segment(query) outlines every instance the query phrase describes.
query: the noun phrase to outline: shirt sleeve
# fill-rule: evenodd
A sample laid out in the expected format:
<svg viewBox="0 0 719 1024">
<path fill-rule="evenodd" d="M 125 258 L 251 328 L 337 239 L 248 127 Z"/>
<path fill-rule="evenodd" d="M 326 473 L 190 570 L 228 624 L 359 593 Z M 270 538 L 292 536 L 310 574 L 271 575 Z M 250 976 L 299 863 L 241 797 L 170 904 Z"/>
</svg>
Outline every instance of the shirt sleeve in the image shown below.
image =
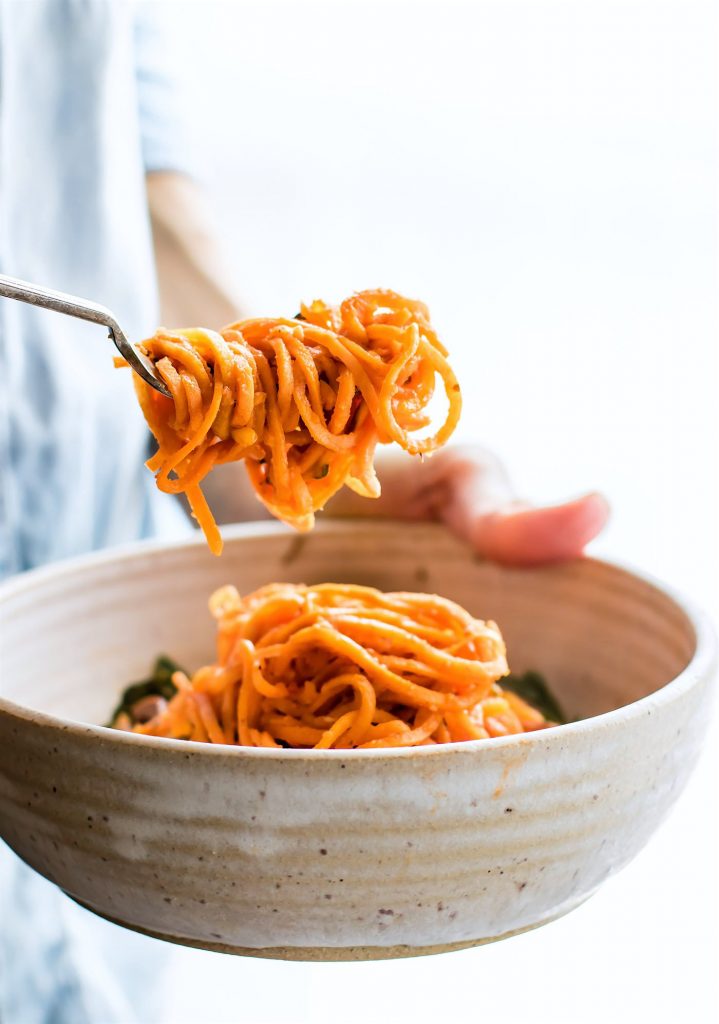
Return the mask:
<svg viewBox="0 0 719 1024">
<path fill-rule="evenodd" d="M 168 17 L 159 5 L 142 2 L 136 5 L 134 31 L 135 59 L 142 155 L 145 171 L 174 171 L 198 177 L 198 169 L 193 160 L 193 145 L 184 102 L 184 83 L 179 60 L 173 49 Z"/>
</svg>

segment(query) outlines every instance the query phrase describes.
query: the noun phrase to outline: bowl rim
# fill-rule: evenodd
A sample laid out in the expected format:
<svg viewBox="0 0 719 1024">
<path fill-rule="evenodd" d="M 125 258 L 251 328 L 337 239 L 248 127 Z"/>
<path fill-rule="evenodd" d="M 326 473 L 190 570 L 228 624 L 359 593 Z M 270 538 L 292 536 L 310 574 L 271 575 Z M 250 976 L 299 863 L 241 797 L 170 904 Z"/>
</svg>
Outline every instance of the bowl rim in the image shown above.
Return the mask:
<svg viewBox="0 0 719 1024">
<path fill-rule="evenodd" d="M 149 736 L 66 718 L 30 708 L 0 695 L 0 714 L 42 727 L 108 743 L 126 744 L 163 751 L 169 756 L 179 752 L 212 757 L 247 757 L 270 761 L 345 761 L 447 756 L 531 745 L 612 727 L 616 724 L 649 714 L 681 697 L 717 667 L 717 635 L 709 615 L 676 589 L 648 573 L 620 560 L 584 556 L 571 562 L 533 567 L 517 567 L 519 571 L 537 571 L 580 562 L 599 565 L 640 580 L 674 603 L 691 625 L 695 636 L 695 653 L 681 672 L 653 693 L 608 712 L 541 730 L 485 740 L 460 741 L 432 746 L 361 749 L 321 749 L 263 748 Z M 171 540 L 152 538 L 131 542 L 59 561 L 27 571 L 0 582 L 0 608 L 5 601 L 63 575 L 102 565 L 131 560 L 142 554 L 206 546 L 205 538 L 197 531 L 195 535 Z M 345 533 L 360 525 L 384 526 L 401 525 L 402 529 L 452 535 L 442 524 L 374 517 L 320 520 L 313 533 Z M 290 538 L 302 536 L 283 524 L 273 521 L 255 521 L 223 527 L 223 538 L 230 541 L 277 535 Z"/>
</svg>

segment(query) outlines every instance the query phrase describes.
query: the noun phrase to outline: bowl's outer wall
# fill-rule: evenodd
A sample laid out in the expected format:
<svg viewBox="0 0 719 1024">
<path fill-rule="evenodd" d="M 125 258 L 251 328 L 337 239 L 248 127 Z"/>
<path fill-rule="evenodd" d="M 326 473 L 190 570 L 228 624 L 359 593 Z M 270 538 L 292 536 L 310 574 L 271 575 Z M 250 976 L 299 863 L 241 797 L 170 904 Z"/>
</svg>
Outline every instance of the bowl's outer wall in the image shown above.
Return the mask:
<svg viewBox="0 0 719 1024">
<path fill-rule="evenodd" d="M 153 742 L 67 724 L 0 702 L 0 825 L 4 839 L 31 865 L 96 911 L 140 928 L 197 943 L 252 948 L 434 946 L 488 938 L 534 925 L 581 901 L 641 848 L 682 789 L 696 758 L 708 715 L 710 673 L 707 666 L 667 690 L 613 715 L 532 736 L 390 756 L 288 753 L 276 757 L 233 749 Z M 691 654 L 692 632 L 687 617 L 662 594 L 652 602 L 657 618 L 653 631 L 646 625 L 645 583 L 603 564 L 582 563 L 532 584 L 537 615 L 553 579 L 573 593 L 573 608 L 597 607 L 597 594 L 623 594 L 624 609 L 615 608 L 603 627 L 615 623 L 625 645 L 618 662 L 633 663 L 632 635 L 643 650 L 648 628 L 655 650 L 654 687 L 676 674 L 679 647 Z M 399 551 L 428 544 L 450 562 L 462 556 L 466 573 L 483 571 L 441 533 L 385 526 L 379 531 L 357 527 L 349 540 L 358 559 L 372 532 Z M 196 549 L 173 551 L 174 568 L 198 564 Z M 141 564 L 133 557 L 114 578 L 121 590 Z M 114 606 L 108 580 L 98 620 Z M 71 576 L 66 587 L 71 608 L 81 584 Z M 235 566 L 248 545 L 239 539 L 231 541 Z M 280 578 L 276 554 L 268 578 Z M 577 657 L 570 637 L 560 648 Z M 339 534 L 334 530 L 327 549 L 333 552 Z M 603 641 L 611 649 L 618 638 L 610 633 Z M 312 541 L 321 548 L 323 530 Z"/>
<path fill-rule="evenodd" d="M 257 757 L 239 760 L 233 752 L 208 758 L 193 750 L 178 759 L 159 747 L 120 745 L 79 730 L 65 733 L 0 715 L 0 804 L 5 838 L 33 867 L 100 912 L 157 932 L 237 946 L 433 945 L 488 937 L 521 928 L 583 898 L 638 851 L 670 806 L 692 767 L 704 713 L 701 689 L 693 689 L 678 703 L 593 732 L 555 731 L 541 739 L 498 747 L 484 760 L 481 751 L 449 751 L 417 758 L 273 761 Z"/>
</svg>

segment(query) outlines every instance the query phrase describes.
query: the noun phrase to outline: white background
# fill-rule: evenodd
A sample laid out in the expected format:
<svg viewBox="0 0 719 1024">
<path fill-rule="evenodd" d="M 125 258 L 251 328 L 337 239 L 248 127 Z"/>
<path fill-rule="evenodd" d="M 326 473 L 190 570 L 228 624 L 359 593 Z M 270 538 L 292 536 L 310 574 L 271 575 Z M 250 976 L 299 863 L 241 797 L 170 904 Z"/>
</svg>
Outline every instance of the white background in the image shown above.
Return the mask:
<svg viewBox="0 0 719 1024">
<path fill-rule="evenodd" d="M 614 519 L 595 551 L 639 565 L 716 608 L 717 505 L 715 5 L 697 0 L 483 0 L 476 2 L 209 2 L 172 5 L 179 47 L 189 78 L 187 110 L 217 218 L 249 313 L 294 313 L 300 298 L 338 299 L 361 287 L 387 286 L 424 299 L 453 357 L 467 399 L 460 436 L 481 440 L 505 457 L 523 495 L 549 501 L 600 488 L 611 500 Z M 479 1019 L 513 1022 L 708 1021 L 716 1020 L 717 890 L 717 731 L 678 808 L 637 860 L 581 909 L 549 927 L 496 945 L 428 959 L 368 964 L 291 964 L 245 960 L 181 949 L 173 951 L 165 1020 L 181 1022 L 413 1022 Z"/>
</svg>

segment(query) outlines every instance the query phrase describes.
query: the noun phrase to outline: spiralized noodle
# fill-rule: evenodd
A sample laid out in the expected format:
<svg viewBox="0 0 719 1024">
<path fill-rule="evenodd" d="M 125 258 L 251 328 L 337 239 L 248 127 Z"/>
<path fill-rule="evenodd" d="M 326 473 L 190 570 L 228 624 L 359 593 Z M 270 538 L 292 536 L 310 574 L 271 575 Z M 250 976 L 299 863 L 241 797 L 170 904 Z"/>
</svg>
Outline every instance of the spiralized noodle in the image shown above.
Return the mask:
<svg viewBox="0 0 719 1024">
<path fill-rule="evenodd" d="M 161 330 L 141 345 L 173 397 L 168 400 L 134 374 L 134 382 L 143 412 L 159 446 L 147 464 L 156 474 L 157 486 L 164 492 L 185 494 L 214 554 L 222 551 L 222 539 L 199 484 L 215 465 L 244 460 L 254 492 L 273 515 L 303 532 L 312 529 L 315 513 L 345 484 L 365 497 L 379 497 L 380 489 L 373 462 L 376 444 L 394 442 L 413 455 L 430 454 L 447 441 L 456 426 L 461 410 L 460 388 L 430 322 L 427 306 L 387 290 L 362 291 L 333 308 L 320 301 L 302 306 L 299 318 L 251 319 L 235 323 L 218 332 L 198 328 L 174 331 Z M 426 408 L 434 392 L 437 374 L 444 385 L 448 407 L 443 424 L 430 436 L 420 439 L 410 436 L 430 423 Z"/>
<path fill-rule="evenodd" d="M 146 723 L 125 726 L 144 734 L 247 746 L 349 749 L 412 746 L 487 738 L 540 729 L 552 723 L 515 694 L 498 686 L 498 680 L 508 673 L 504 642 L 495 622 L 476 620 L 457 604 L 432 594 L 386 593 L 366 587 L 328 583 L 315 586 L 270 584 L 242 598 L 232 585 L 220 589 L 211 597 L 210 608 L 218 623 L 217 663 L 200 668 L 190 679 L 179 671 L 172 677 L 179 691 Z"/>
</svg>

